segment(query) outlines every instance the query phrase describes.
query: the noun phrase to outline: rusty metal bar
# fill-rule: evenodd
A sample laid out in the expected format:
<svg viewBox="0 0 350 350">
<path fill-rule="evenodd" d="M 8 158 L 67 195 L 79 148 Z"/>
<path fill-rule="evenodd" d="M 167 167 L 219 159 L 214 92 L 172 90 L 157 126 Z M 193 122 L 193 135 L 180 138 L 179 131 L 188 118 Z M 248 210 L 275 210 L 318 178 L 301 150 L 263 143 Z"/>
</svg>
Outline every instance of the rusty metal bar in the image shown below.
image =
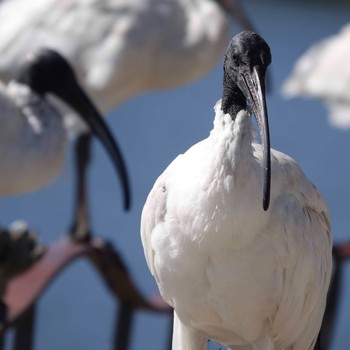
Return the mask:
<svg viewBox="0 0 350 350">
<path fill-rule="evenodd" d="M 48 246 L 45 253 L 41 259 L 25 272 L 20 275 L 13 278 L 8 282 L 2 299 L 7 307 L 7 314 L 5 326 L 9 327 L 15 324 L 20 318 L 39 298 L 44 291 L 57 275 L 73 261 L 79 257 L 86 255 L 89 249 L 88 245 L 75 243 L 67 236 Z"/>
<path fill-rule="evenodd" d="M 173 326 L 173 318 L 171 315 L 170 319 L 169 328 L 168 328 L 169 330 L 167 342 L 166 347 L 165 349 L 168 350 L 172 350 L 172 342 Z"/>
<path fill-rule="evenodd" d="M 127 303 L 135 309 L 141 309 L 161 313 L 167 313 L 171 312 L 171 308 L 160 297 L 158 292 L 155 297 L 144 297 L 133 281 L 120 255 L 111 243 L 106 242 L 99 240 L 95 241 L 92 239 L 89 244 L 91 245 L 92 249 L 88 252 L 88 256 L 93 265 L 97 270 L 111 293 L 122 303 Z"/>
<path fill-rule="evenodd" d="M 7 328 L 17 329 L 14 350 L 31 350 L 32 346 L 35 315 L 35 305 L 44 291 L 57 275 L 72 263 L 75 259 L 83 257 L 87 258 L 97 270 L 102 280 L 117 302 L 121 305 L 116 318 L 116 325 L 113 345 L 115 350 L 126 350 L 129 346 L 132 327 L 133 315 L 135 311 L 142 310 L 171 315 L 171 309 L 161 298 L 158 292 L 149 297 L 144 297 L 133 281 L 121 257 L 112 245 L 94 236 L 86 242 L 78 242 L 66 235 L 57 242 L 50 244 L 42 258 L 24 273 L 11 279 L 7 284 L 2 298 L 5 309 L 4 316 L 7 320 L 0 322 L 4 328 L 0 332 L 0 350 L 5 347 L 1 344 Z"/>
<path fill-rule="evenodd" d="M 5 334 L 6 333 L 2 332 L 0 334 L 0 350 L 4 350 L 5 348 Z"/>
<path fill-rule="evenodd" d="M 5 324 L 7 317 L 7 307 L 5 303 L 1 300 L 0 301 L 0 324 L 1 324 L 3 328 L 4 323 Z M 4 350 L 5 346 L 5 335 L 3 331 L 3 329 L 0 333 L 0 350 Z"/>
<path fill-rule="evenodd" d="M 14 341 L 13 350 L 34 350 L 34 334 L 35 322 L 36 304 L 32 304 L 32 305 L 23 315 L 16 324 Z"/>
<path fill-rule="evenodd" d="M 343 262 L 350 257 L 350 246 L 348 242 L 347 243 L 339 244 L 334 245 L 333 250 L 333 270 L 327 297 L 327 303 L 321 327 L 316 346 L 315 350 L 325 350 L 330 349 L 335 327 L 336 317 L 338 309 L 341 292 L 342 278 L 343 266 Z"/>
<path fill-rule="evenodd" d="M 322 324 L 320 341 L 321 349 L 330 349 L 331 343 L 333 336 L 336 321 L 336 317 L 338 309 L 341 292 L 342 281 L 343 263 L 339 257 L 338 258 L 334 253 L 333 258 L 333 272 L 327 298 L 327 303 L 325 312 L 325 316 Z"/>
<path fill-rule="evenodd" d="M 134 308 L 128 303 L 123 302 L 119 304 L 119 309 L 117 313 L 116 322 L 116 328 L 114 336 L 113 350 L 127 350 L 129 349 L 131 334 L 134 311 Z"/>
<path fill-rule="evenodd" d="M 75 181 L 75 188 L 76 192 L 74 196 L 74 210 L 73 221 L 69 233 L 74 239 L 82 241 L 91 238 L 88 201 L 87 180 L 87 170 L 91 157 L 91 145 L 92 137 L 90 133 L 85 133 L 78 136 L 78 137 L 75 143 L 75 174 L 76 172 Z"/>
</svg>

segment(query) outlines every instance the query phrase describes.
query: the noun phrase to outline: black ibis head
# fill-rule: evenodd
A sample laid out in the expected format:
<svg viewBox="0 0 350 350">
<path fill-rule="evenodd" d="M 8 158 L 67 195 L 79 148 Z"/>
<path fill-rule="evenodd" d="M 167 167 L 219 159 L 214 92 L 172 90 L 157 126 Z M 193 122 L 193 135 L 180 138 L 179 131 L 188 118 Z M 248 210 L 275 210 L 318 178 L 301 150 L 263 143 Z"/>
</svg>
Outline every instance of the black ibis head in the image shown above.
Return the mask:
<svg viewBox="0 0 350 350">
<path fill-rule="evenodd" d="M 270 199 L 271 171 L 270 146 L 270 142 L 268 120 L 265 93 L 265 78 L 266 70 L 271 62 L 271 53 L 268 45 L 265 40 L 255 33 L 250 31 L 244 31 L 234 37 L 231 41 L 226 52 L 224 62 L 224 83 L 222 103 L 222 108 L 225 113 L 229 113 L 233 119 L 241 109 L 247 109 L 253 113 L 256 119 L 263 145 L 264 152 L 263 156 L 264 176 L 263 203 L 264 210 L 268 210 Z"/>
<path fill-rule="evenodd" d="M 64 57 L 54 50 L 45 48 L 37 51 L 26 56 L 17 77 L 17 81 L 28 86 L 38 94 L 44 96 L 50 93 L 61 99 L 74 109 L 88 125 L 91 131 L 101 142 L 110 156 L 122 183 L 124 198 L 124 205 L 125 209 L 129 209 L 130 203 L 130 195 L 129 182 L 125 164 L 120 150 L 110 130 L 95 106 L 79 84 L 72 68 Z"/>
</svg>

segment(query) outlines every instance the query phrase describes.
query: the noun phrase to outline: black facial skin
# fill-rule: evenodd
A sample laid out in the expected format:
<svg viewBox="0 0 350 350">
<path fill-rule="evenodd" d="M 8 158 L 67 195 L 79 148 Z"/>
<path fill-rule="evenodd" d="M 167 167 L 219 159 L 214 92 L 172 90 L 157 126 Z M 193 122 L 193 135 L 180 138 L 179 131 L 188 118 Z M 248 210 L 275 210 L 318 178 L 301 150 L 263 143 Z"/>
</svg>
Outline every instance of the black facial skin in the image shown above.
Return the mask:
<svg viewBox="0 0 350 350">
<path fill-rule="evenodd" d="M 266 70 L 271 62 L 271 56 L 270 49 L 266 42 L 256 33 L 250 31 L 246 31 L 239 34 L 232 39 L 225 54 L 224 65 L 223 93 L 222 102 L 222 110 L 227 113 L 235 120 L 237 113 L 243 109 L 247 109 L 255 115 L 263 145 L 264 151 L 263 160 L 264 172 L 263 207 L 265 211 L 269 208 L 271 176 L 270 143 L 267 110 L 265 95 L 265 78 Z"/>
</svg>

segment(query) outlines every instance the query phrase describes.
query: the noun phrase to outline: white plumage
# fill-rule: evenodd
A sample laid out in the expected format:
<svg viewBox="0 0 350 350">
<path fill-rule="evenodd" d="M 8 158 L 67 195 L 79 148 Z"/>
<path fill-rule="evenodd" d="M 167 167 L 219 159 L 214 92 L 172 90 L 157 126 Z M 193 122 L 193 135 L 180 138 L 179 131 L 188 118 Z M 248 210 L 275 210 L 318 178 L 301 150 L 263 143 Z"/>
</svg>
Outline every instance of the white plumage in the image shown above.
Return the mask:
<svg viewBox="0 0 350 350">
<path fill-rule="evenodd" d="M 331 272 L 331 230 L 327 206 L 319 192 L 303 173 L 295 161 L 283 153 L 272 149 L 271 166 L 272 172 L 270 206 L 267 212 L 263 210 L 259 194 L 263 186 L 262 174 L 265 167 L 263 147 L 253 140 L 253 128 L 250 109 L 243 108 L 229 109 L 229 113 L 223 111 L 227 101 L 238 107 L 237 97 L 227 99 L 227 87 L 224 82 L 224 97 L 215 107 L 214 127 L 208 138 L 198 143 L 174 160 L 157 180 L 150 193 L 143 209 L 141 221 L 141 237 L 148 266 L 157 283 L 163 297 L 174 309 L 173 350 L 206 350 L 208 337 L 232 349 L 239 350 L 313 350 L 321 324 Z M 261 95 L 255 93 L 258 83 L 249 83 L 249 72 L 256 59 L 266 65 L 267 57 L 257 51 L 257 46 L 249 47 L 252 34 L 243 33 L 231 42 L 225 58 L 225 82 L 232 80 L 234 67 L 228 62 L 236 62 L 242 70 L 234 84 L 241 86 L 240 78 L 244 75 L 246 90 L 241 90 L 250 105 L 258 115 L 261 107 L 255 108 L 254 103 Z M 262 45 L 260 38 L 256 45 Z"/>
<path fill-rule="evenodd" d="M 37 190 L 51 183 L 59 174 L 64 163 L 66 142 L 67 142 L 66 132 L 63 122 L 63 117 L 59 111 L 45 99 L 41 98 L 27 86 L 12 81 L 6 86 L 0 84 L 0 167 L 1 171 L 0 184 L 0 196 L 14 195 Z"/>
<path fill-rule="evenodd" d="M 138 93 L 150 90 L 174 87 L 195 80 L 210 71 L 220 58 L 229 39 L 229 22 L 223 7 L 239 8 L 238 0 L 71 0 L 37 0 L 29 2 L 25 0 L 13 0 L 0 3 L 0 76 L 4 79 L 12 78 L 18 67 L 19 59 L 25 54 L 40 47 L 52 48 L 64 55 L 72 65 L 84 87 L 103 112 L 107 112 L 123 101 Z M 249 25 L 248 19 L 242 18 L 243 25 Z M 238 17 L 244 17 L 244 13 L 239 11 Z"/>
<path fill-rule="evenodd" d="M 298 59 L 291 74 L 284 83 L 283 90 L 284 94 L 289 97 L 305 96 L 322 100 L 326 105 L 329 111 L 329 115 L 331 124 L 340 128 L 350 128 L 350 67 L 348 63 L 348 58 L 350 54 L 350 26 L 348 23 L 340 32 L 313 45 Z"/>
</svg>

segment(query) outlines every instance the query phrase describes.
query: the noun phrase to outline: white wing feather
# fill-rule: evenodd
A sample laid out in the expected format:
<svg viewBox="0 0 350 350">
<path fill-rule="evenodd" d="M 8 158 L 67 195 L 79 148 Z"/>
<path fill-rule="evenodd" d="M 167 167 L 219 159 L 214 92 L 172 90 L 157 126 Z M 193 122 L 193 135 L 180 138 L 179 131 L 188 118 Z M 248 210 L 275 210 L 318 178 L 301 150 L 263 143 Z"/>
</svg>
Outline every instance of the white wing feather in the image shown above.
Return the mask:
<svg viewBox="0 0 350 350">
<path fill-rule="evenodd" d="M 347 58 L 350 54 L 350 25 L 348 24 L 337 34 L 322 40 L 309 48 L 303 55 L 299 57 L 290 76 L 285 81 L 283 87 L 284 94 L 289 97 L 304 96 L 313 98 L 317 98 L 324 101 L 330 112 L 330 122 L 335 126 L 341 128 L 350 128 L 350 67 L 347 63 Z"/>
</svg>

